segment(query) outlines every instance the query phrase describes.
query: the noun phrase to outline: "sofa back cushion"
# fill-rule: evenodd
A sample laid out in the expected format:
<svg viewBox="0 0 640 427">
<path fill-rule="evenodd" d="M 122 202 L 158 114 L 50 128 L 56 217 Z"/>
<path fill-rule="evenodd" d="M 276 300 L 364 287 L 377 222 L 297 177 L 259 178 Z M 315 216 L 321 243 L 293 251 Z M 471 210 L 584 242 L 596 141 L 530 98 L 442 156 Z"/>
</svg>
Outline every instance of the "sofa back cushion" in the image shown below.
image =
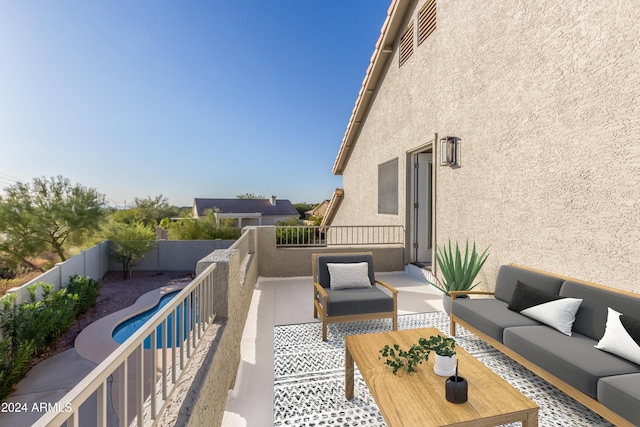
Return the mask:
<svg viewBox="0 0 640 427">
<path fill-rule="evenodd" d="M 601 287 L 592 286 L 581 283 L 567 281 L 562 284 L 560 291 L 560 296 L 584 299 L 576 315 L 575 321 L 573 325 L 573 331 L 589 337 L 596 340 L 600 340 L 603 336 L 607 319 L 608 306 L 619 312 L 633 317 L 637 317 L 637 313 L 640 312 L 640 297 L 634 297 Z"/>
<path fill-rule="evenodd" d="M 368 274 L 371 285 L 375 285 L 375 277 L 373 261 L 373 256 L 370 254 L 355 253 L 351 254 L 346 253 L 344 254 L 335 254 L 318 256 L 317 261 L 317 282 L 325 288 L 330 288 L 330 276 L 329 269 L 327 264 L 340 263 L 355 263 L 368 262 Z"/>
<path fill-rule="evenodd" d="M 549 293 L 558 294 L 563 280 L 555 277 L 509 265 L 502 265 L 499 270 L 496 281 L 495 292 L 495 298 L 507 303 L 510 303 L 513 294 L 518 281 L 535 288 Z"/>
</svg>

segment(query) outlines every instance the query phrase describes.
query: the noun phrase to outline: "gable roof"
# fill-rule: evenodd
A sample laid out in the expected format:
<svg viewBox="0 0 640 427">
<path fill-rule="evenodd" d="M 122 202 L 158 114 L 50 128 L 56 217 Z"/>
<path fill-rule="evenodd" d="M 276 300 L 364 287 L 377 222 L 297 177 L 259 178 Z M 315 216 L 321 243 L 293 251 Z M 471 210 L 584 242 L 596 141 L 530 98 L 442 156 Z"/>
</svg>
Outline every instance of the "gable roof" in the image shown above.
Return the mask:
<svg viewBox="0 0 640 427">
<path fill-rule="evenodd" d="M 251 213 L 259 213 L 265 216 L 299 216 L 299 213 L 290 201 L 285 199 L 276 199 L 274 206 L 269 199 L 219 199 L 197 198 L 194 201 L 194 206 L 197 212 L 198 216 L 204 216 L 204 211 L 208 209 L 217 209 L 221 213 L 230 213 L 234 214 Z"/>
<path fill-rule="evenodd" d="M 394 43 L 399 32 L 406 13 L 412 2 L 411 0 L 392 0 L 382 27 L 380 36 L 376 44 L 353 110 L 333 167 L 333 174 L 342 175 L 361 125 L 374 97 L 379 81 L 384 75 L 384 71 L 388 62 L 392 58 L 394 50 Z"/>
<path fill-rule="evenodd" d="M 310 210 L 305 211 L 305 215 L 306 214 L 310 216 L 316 216 L 323 217 L 326 212 L 329 205 L 330 200 L 325 200 L 320 203 L 314 208 Z"/>
</svg>

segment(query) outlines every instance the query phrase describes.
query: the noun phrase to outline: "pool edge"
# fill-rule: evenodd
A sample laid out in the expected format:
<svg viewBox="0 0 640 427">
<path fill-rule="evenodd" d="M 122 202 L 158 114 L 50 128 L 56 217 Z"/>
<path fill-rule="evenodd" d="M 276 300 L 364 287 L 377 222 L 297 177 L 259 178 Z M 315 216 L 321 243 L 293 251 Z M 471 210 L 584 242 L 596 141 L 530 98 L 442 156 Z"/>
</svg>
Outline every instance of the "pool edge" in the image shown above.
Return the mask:
<svg viewBox="0 0 640 427">
<path fill-rule="evenodd" d="M 92 362 L 99 364 L 109 356 L 120 344 L 113 339 L 112 334 L 115 328 L 124 321 L 156 306 L 164 295 L 183 289 L 187 283 L 182 284 L 166 285 L 150 291 L 140 296 L 135 303 L 125 308 L 110 314 L 96 321 L 84 328 L 76 338 L 74 346 L 79 355 Z"/>
</svg>

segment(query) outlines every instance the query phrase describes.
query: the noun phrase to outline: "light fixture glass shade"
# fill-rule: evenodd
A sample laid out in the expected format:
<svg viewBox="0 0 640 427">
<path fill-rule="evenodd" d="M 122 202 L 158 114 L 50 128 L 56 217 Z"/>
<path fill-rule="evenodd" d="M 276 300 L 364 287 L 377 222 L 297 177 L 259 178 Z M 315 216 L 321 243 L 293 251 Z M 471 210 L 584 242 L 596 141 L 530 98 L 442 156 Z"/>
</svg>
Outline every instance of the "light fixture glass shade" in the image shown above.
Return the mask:
<svg viewBox="0 0 640 427">
<path fill-rule="evenodd" d="M 441 160 L 440 164 L 447 166 L 459 166 L 459 141 L 460 139 L 454 136 L 447 136 L 440 139 L 441 147 L 440 145 L 441 153 Z"/>
</svg>

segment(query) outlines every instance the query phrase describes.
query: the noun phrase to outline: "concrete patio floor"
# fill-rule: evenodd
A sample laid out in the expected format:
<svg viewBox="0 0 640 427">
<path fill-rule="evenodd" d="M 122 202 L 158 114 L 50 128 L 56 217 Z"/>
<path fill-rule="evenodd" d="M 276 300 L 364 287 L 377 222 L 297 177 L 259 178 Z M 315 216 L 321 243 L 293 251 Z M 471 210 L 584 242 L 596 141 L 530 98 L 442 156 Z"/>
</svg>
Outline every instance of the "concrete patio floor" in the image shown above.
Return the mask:
<svg viewBox="0 0 640 427">
<path fill-rule="evenodd" d="M 312 287 L 311 277 L 297 278 L 260 278 L 257 284 L 244 330 L 241 347 L 241 360 L 234 389 L 229 391 L 225 415 L 222 424 L 225 427 L 260 427 L 273 426 L 274 388 L 273 384 L 274 356 L 274 326 L 320 321 L 313 318 Z M 423 281 L 403 272 L 376 273 L 377 278 L 390 284 L 398 289 L 398 314 L 443 311 L 442 293 Z"/>
</svg>

